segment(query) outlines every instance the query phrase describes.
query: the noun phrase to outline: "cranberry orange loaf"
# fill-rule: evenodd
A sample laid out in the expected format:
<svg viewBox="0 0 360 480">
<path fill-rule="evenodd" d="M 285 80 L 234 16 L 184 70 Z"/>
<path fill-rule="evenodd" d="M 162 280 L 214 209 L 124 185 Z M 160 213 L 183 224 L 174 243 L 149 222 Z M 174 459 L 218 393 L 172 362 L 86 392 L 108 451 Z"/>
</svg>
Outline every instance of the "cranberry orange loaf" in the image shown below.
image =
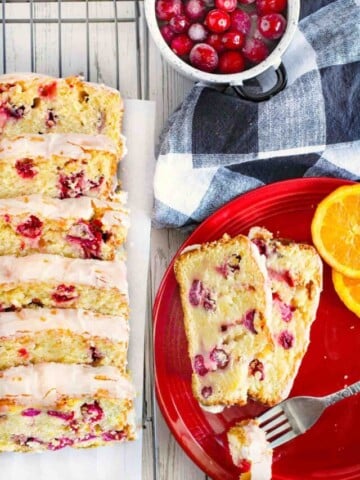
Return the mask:
<svg viewBox="0 0 360 480">
<path fill-rule="evenodd" d="M 116 174 L 118 159 L 116 147 L 112 140 L 103 135 L 69 134 L 24 134 L 8 138 L 0 135 L 0 173 L 1 177 L 0 190 L 0 197 L 5 198 L 38 193 L 42 193 L 51 197 L 63 198 L 76 197 L 83 195 L 101 198 L 110 198 L 116 185 L 114 179 Z"/>
<path fill-rule="evenodd" d="M 251 382 L 250 395 L 263 403 L 271 405 L 278 403 L 287 397 L 290 391 L 304 355 L 308 347 L 310 339 L 310 328 L 315 319 L 322 288 L 322 262 L 316 250 L 310 245 L 296 243 L 292 241 L 273 238 L 273 234 L 263 228 L 255 227 L 249 231 L 249 236 L 266 260 L 267 269 L 271 282 L 273 304 L 272 311 L 272 319 L 269 324 L 274 344 L 274 351 L 270 354 L 261 351 L 252 361 L 250 370 L 251 376 Z"/>
<path fill-rule="evenodd" d="M 265 433 L 258 425 L 257 420 L 245 420 L 236 424 L 228 431 L 227 435 L 230 452 L 233 462 L 239 469 L 240 475 L 239 480 L 271 480 L 272 460 L 272 450 L 265 437 Z"/>
<path fill-rule="evenodd" d="M 0 256 L 0 306 L 3 311 L 27 307 L 74 308 L 81 308 L 104 314 L 128 316 L 128 288 L 126 276 L 126 267 L 123 260 L 107 261 L 91 259 L 75 259 L 49 254 L 34 254 L 22 257 L 8 256 Z"/>
<path fill-rule="evenodd" d="M 271 314 L 271 293 L 264 262 L 256 248 L 243 234 L 232 238 L 225 236 L 218 241 L 204 244 L 190 250 L 186 249 L 177 259 L 174 267 L 177 280 L 179 284 L 189 353 L 193 369 L 192 384 L 194 395 L 201 405 L 221 407 L 235 404 L 242 405 L 246 403 L 249 383 L 248 373 L 254 352 L 272 350 L 272 343 L 268 327 L 269 318 Z"/>
<path fill-rule="evenodd" d="M 55 78 L 43 75 L 26 73 L 28 74 L 10 74 L 0 76 L 0 136 L 16 136 L 23 133 L 34 133 L 38 134 L 55 133 L 81 133 L 91 135 L 103 134 L 112 139 L 116 147 L 119 157 L 122 155 L 123 143 L 121 132 L 123 109 L 123 101 L 118 91 L 104 85 L 86 82 L 81 77 Z"/>
<path fill-rule="evenodd" d="M 81 197 L 77 199 L 67 199 L 61 200 L 39 195 L 33 195 L 15 198 L 0 199 L 0 255 L 16 255 L 21 256 L 36 252 L 57 254 L 69 257 L 91 258 L 114 260 L 118 247 L 125 241 L 129 223 L 128 212 L 124 206 L 126 196 L 123 192 L 118 197 L 118 201 L 111 202 L 87 197 Z"/>
<path fill-rule="evenodd" d="M 46 362 L 79 363 L 96 366 L 105 365 L 112 365 L 118 367 L 122 372 L 126 372 L 129 328 L 127 319 L 120 315 L 114 316 L 95 313 L 89 310 L 75 309 L 50 309 L 44 308 L 30 309 L 0 313 L 0 370 L 14 366 Z"/>
<path fill-rule="evenodd" d="M 117 368 L 109 366 L 101 366 L 73 365 L 57 363 L 41 363 L 43 364 L 13 367 L 0 372 L 0 451 L 26 451 L 57 450 L 66 446 L 83 447 L 103 445 L 118 441 L 131 440 L 135 438 L 134 412 L 133 408 L 134 388 L 126 374 L 121 374 Z"/>
</svg>

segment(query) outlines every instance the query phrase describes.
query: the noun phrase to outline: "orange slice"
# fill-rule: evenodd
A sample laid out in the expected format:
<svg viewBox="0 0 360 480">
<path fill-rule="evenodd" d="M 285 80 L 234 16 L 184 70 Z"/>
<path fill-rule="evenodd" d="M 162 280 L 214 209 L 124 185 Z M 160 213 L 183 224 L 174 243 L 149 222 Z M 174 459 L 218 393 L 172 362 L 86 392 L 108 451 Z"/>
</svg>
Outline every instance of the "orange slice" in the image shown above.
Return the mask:
<svg viewBox="0 0 360 480">
<path fill-rule="evenodd" d="M 332 278 L 335 289 L 338 295 L 347 308 L 353 312 L 360 318 L 360 279 L 354 279 L 346 277 L 339 273 L 334 270 L 332 272 Z"/>
<path fill-rule="evenodd" d="M 312 239 L 318 251 L 323 258 L 332 268 L 348 277 L 355 278 L 360 278 L 360 184 L 345 186 L 339 188 L 323 199 L 318 205 L 313 218 L 311 226 Z"/>
</svg>

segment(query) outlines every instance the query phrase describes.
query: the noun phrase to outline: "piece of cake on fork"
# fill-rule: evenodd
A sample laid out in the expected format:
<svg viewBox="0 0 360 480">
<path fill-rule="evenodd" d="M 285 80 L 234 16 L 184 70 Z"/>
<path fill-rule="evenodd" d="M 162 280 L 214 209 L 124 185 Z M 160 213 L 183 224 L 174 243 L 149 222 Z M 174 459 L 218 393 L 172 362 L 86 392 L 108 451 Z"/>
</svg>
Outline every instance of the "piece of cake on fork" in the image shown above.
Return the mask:
<svg viewBox="0 0 360 480">
<path fill-rule="evenodd" d="M 192 385 L 194 395 L 202 406 L 222 408 L 233 404 L 246 405 L 249 385 L 249 376 L 255 351 L 272 351 L 273 345 L 268 325 L 271 314 L 271 292 L 264 261 L 257 249 L 247 237 L 239 235 L 233 238 L 226 236 L 219 240 L 187 249 L 179 255 L 175 262 L 174 269 L 179 286 L 189 353 L 193 370 Z"/>
<path fill-rule="evenodd" d="M 271 480 L 272 460 L 272 450 L 265 437 L 265 432 L 258 426 L 258 422 L 252 419 L 248 419 L 237 423 L 227 432 L 227 437 L 229 448 L 233 463 L 238 467 L 240 475 L 238 480 Z"/>
</svg>

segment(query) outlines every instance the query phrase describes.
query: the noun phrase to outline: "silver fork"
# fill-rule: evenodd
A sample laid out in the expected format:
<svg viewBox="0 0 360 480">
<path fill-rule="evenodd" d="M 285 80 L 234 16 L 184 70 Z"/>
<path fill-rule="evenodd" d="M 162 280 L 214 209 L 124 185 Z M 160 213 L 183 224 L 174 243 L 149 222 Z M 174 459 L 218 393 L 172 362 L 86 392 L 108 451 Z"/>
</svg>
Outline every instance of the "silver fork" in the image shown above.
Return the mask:
<svg viewBox="0 0 360 480">
<path fill-rule="evenodd" d="M 360 381 L 351 385 L 332 394 L 323 397 L 301 396 L 288 399 L 270 409 L 257 418 L 261 427 L 265 431 L 266 437 L 272 448 L 277 447 L 290 440 L 306 432 L 319 418 L 327 407 L 336 403 L 350 396 L 360 393 Z"/>
</svg>

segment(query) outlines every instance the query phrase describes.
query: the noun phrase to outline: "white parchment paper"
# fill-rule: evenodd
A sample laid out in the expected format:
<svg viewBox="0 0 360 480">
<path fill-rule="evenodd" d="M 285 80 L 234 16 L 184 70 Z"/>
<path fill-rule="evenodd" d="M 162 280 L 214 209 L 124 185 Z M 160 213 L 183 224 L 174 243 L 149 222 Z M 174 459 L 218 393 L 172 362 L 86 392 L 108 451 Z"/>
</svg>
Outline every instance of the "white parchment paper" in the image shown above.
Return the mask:
<svg viewBox="0 0 360 480">
<path fill-rule="evenodd" d="M 131 316 L 130 321 L 131 329 L 129 351 L 129 365 L 137 392 L 135 405 L 138 430 L 138 437 L 137 441 L 107 447 L 79 450 L 67 448 L 55 452 L 33 453 L 0 453 L 0 479 L 19 480 L 141 480 L 142 450 L 143 365 L 144 361 L 144 338 L 147 301 L 147 283 L 149 263 L 150 235 L 150 219 L 152 204 L 152 184 L 154 161 L 154 137 L 155 103 L 137 100 L 127 100 L 125 106 L 124 133 L 127 139 L 128 154 L 119 166 L 123 189 L 128 191 L 131 223 L 127 244 L 127 260 Z"/>
</svg>

